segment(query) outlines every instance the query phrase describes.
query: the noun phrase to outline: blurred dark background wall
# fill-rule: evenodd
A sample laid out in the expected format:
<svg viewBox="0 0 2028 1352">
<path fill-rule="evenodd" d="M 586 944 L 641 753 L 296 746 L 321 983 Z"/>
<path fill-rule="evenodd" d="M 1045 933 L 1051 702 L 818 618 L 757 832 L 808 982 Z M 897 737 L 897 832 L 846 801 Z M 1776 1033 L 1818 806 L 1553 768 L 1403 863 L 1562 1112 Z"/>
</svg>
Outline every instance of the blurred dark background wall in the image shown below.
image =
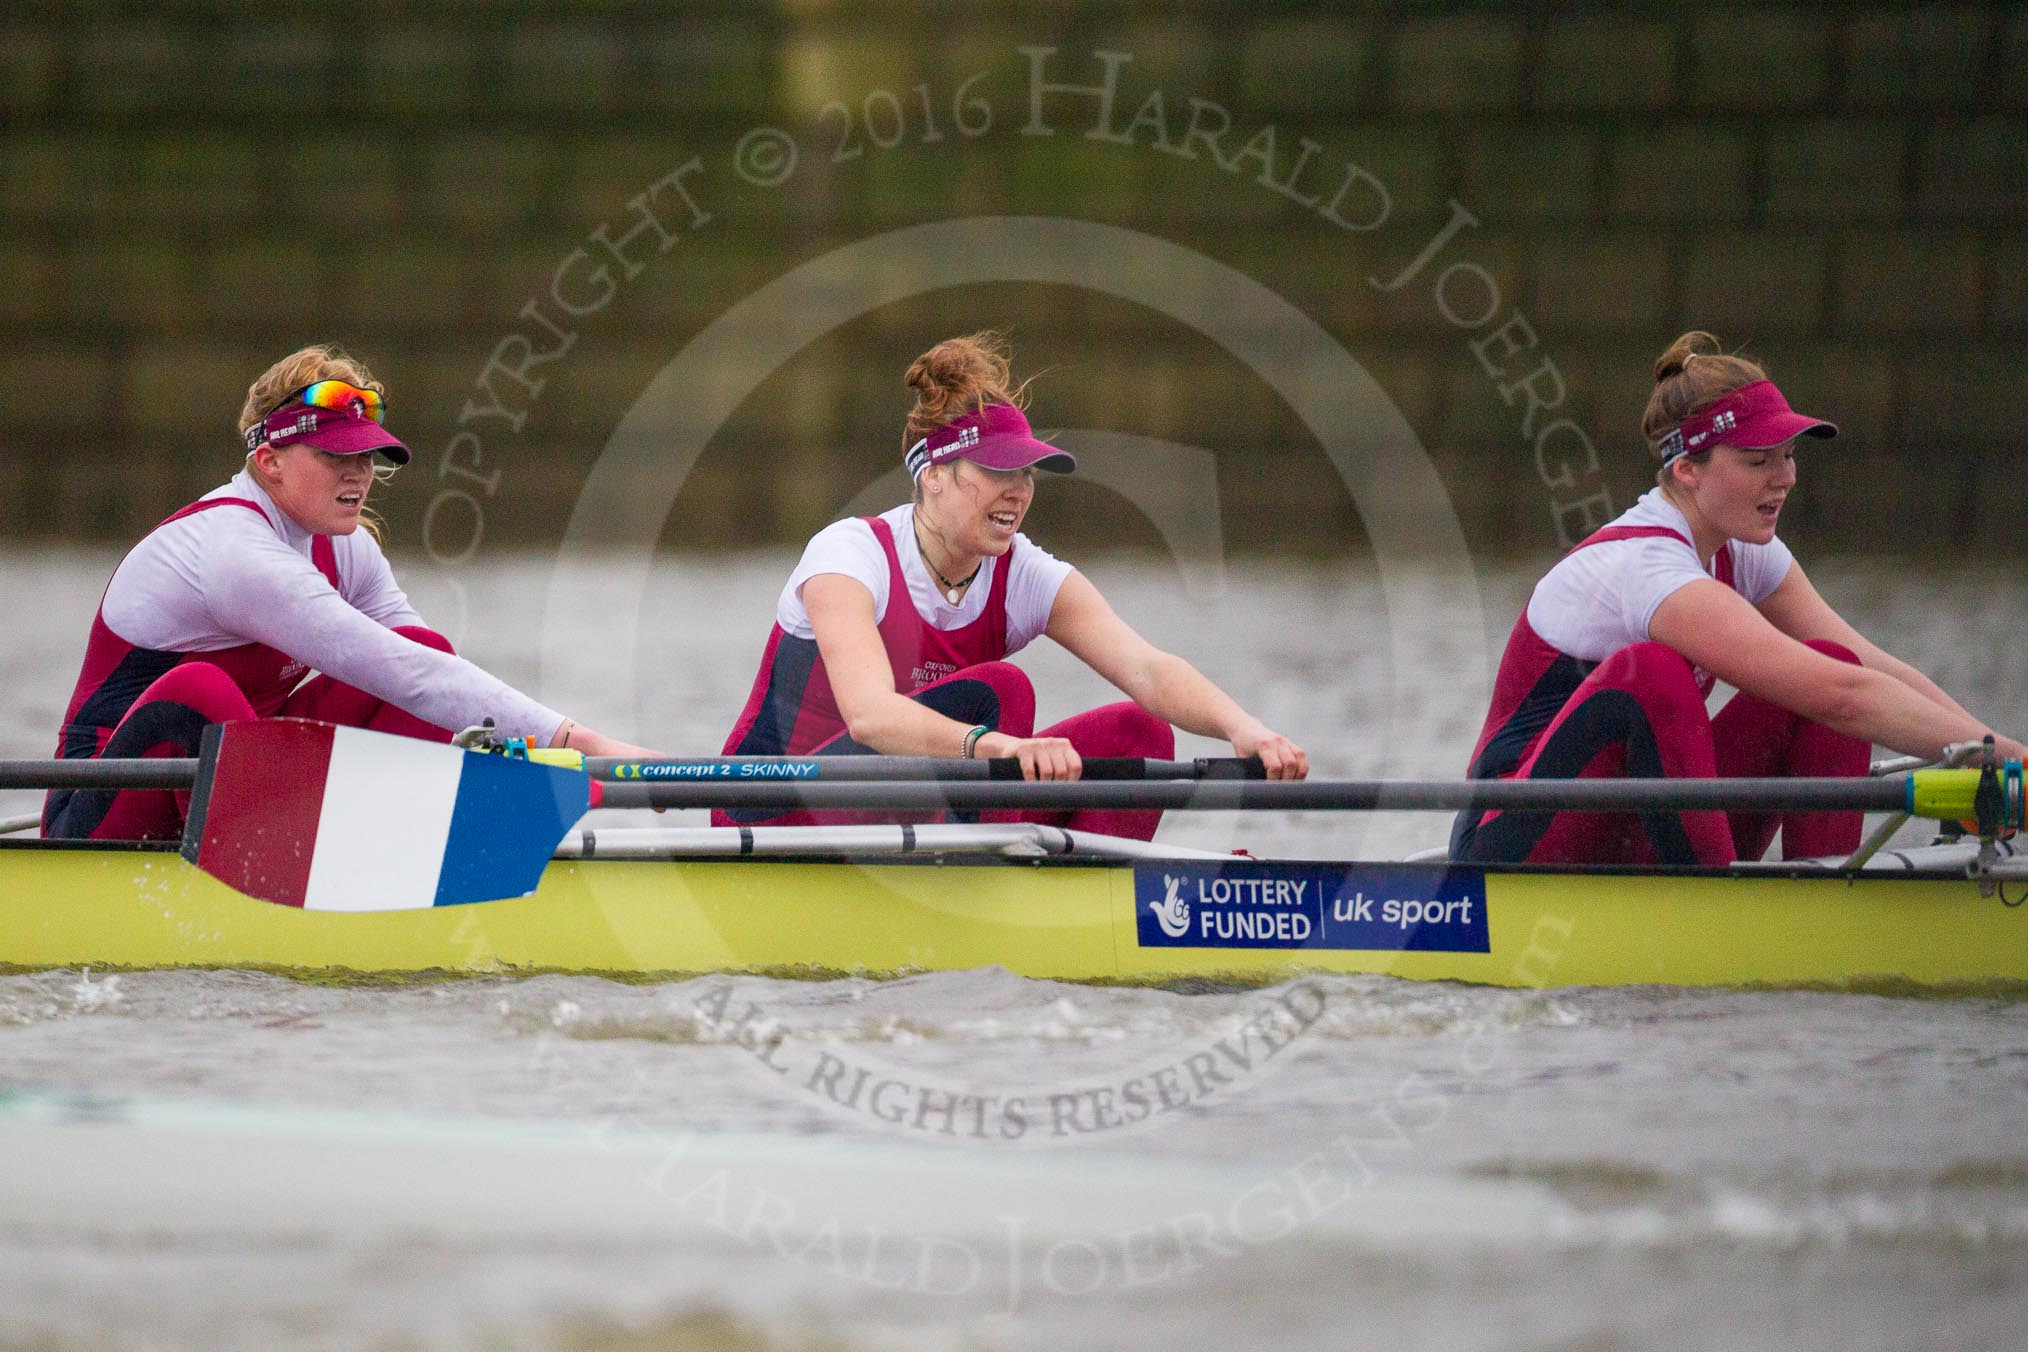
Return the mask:
<svg viewBox="0 0 2028 1352">
<path fill-rule="evenodd" d="M 1541 552 L 1633 499 L 1653 474 L 1636 431 L 1654 354 L 1683 327 L 1706 327 L 1764 359 L 1798 406 L 1841 422 L 1846 439 L 1810 454 L 1784 532 L 1821 550 L 1934 552 L 1959 542 L 2019 544 L 2028 344 L 2028 8 L 1980 5 L 1267 6 L 1164 1 L 1102 6 L 415 4 L 330 12 L 221 4 L 9 6 L 0 22 L 0 534 L 66 540 L 128 537 L 237 468 L 234 418 L 252 376 L 299 343 L 335 338 L 365 357 L 391 388 L 392 424 L 418 454 L 384 499 L 393 542 L 445 556 L 558 539 L 588 468 L 653 375 L 732 305 L 800 264 L 887 230 L 989 212 L 1107 221 L 1189 248 L 1275 289 L 1370 371 L 1430 451 L 1476 551 Z M 855 316 L 772 372 L 729 359 L 712 381 L 748 393 L 684 483 L 666 544 L 702 548 L 799 540 L 898 458 L 905 364 L 934 338 L 989 324 L 1013 328 L 1039 425 L 1117 430 L 1215 450 L 1227 548 L 1338 548 L 1361 537 L 1360 516 L 1309 431 L 1255 371 L 1177 321 L 1091 287 L 987 285 L 931 293 Z M 1048 531 L 1057 543 L 1140 541 L 1143 524 L 1086 489 Z M 1528 394 L 1512 382 L 1548 362 L 1533 390 L 1560 395 L 1524 428 Z M 1109 126 L 1096 93 L 1037 91 L 1039 82 L 1097 86 L 1117 75 Z M 1444 249 L 1398 291 L 1374 286 L 1407 271 L 1448 226 Z"/>
</svg>

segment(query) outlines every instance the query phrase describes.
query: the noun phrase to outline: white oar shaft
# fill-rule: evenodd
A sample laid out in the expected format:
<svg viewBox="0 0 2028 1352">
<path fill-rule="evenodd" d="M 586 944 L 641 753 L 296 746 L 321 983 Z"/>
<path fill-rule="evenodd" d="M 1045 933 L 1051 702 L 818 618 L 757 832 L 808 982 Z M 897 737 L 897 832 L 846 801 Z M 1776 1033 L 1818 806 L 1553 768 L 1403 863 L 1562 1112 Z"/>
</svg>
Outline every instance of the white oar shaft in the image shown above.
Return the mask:
<svg viewBox="0 0 2028 1352">
<path fill-rule="evenodd" d="M 1072 855 L 1099 858 L 1229 859 L 1231 854 L 1163 845 L 1030 823 L 985 825 L 947 824 L 753 827 L 627 827 L 572 830 L 556 848 L 556 858 L 785 857 L 995 853 L 1018 856 Z"/>
</svg>

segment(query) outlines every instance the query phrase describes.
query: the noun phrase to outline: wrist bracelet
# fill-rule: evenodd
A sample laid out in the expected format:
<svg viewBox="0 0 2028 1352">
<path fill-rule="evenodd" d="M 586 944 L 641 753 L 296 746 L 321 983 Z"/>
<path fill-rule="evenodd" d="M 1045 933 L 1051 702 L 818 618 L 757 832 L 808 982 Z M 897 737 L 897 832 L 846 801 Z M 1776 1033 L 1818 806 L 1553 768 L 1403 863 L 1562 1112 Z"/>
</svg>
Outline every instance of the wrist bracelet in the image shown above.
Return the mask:
<svg viewBox="0 0 2028 1352">
<path fill-rule="evenodd" d="M 986 725 L 975 725 L 965 733 L 962 744 L 962 757 L 968 759 L 975 758 L 976 745 L 981 737 L 992 730 Z"/>
</svg>

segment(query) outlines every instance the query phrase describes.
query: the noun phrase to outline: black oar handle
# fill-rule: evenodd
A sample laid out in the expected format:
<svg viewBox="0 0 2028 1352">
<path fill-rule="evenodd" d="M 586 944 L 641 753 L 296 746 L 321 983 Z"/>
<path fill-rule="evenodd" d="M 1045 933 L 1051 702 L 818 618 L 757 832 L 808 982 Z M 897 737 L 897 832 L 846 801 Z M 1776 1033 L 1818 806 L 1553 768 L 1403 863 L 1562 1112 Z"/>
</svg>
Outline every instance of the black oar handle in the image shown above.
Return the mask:
<svg viewBox="0 0 2028 1352">
<path fill-rule="evenodd" d="M 623 784 L 633 782 L 656 783 L 834 783 L 1020 781 L 1023 776 L 1018 758 L 974 759 L 864 755 L 833 755 L 804 757 L 732 756 L 643 761 L 606 757 L 587 757 L 585 767 L 597 779 Z M 1170 760 L 1118 757 L 1084 759 L 1081 778 L 1090 781 L 1129 781 L 1265 779 L 1265 772 L 1259 757 Z"/>
<path fill-rule="evenodd" d="M 0 789 L 130 788 L 145 789 L 189 789 L 194 785 L 198 762 L 195 758 L 148 758 L 142 759 L 0 760 Z"/>
<path fill-rule="evenodd" d="M 1785 811 L 1818 810 L 1898 811 L 1905 805 L 1905 785 L 1894 781 L 1836 778 L 1740 780 L 1301 781 L 1059 781 L 803 783 L 716 781 L 706 783 L 614 784 L 604 787 L 603 804 L 614 807 L 775 809 L 968 810 L 986 809 L 1347 810 L 1678 811 L 1683 810 Z"/>
<path fill-rule="evenodd" d="M 1258 755 L 1242 758 L 1196 758 L 1189 760 L 1166 760 L 1094 757 L 1082 759 L 1081 778 L 1086 781 L 1155 780 L 1266 780 L 1265 768 Z M 1002 758 L 986 762 L 994 768 L 989 778 L 996 780 L 1021 780 L 1019 759 Z"/>
</svg>

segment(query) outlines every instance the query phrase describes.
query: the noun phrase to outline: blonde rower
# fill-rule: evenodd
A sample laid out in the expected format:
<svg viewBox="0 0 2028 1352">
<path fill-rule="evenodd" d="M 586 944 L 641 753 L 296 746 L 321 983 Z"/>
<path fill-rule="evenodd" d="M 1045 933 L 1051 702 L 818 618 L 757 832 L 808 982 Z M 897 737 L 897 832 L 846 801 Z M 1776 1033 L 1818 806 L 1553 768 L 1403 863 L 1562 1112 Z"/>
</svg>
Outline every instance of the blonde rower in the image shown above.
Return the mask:
<svg viewBox="0 0 2028 1352">
<path fill-rule="evenodd" d="M 386 394 L 364 364 L 333 347 L 313 345 L 276 362 L 250 386 L 239 418 L 245 465 L 229 482 L 164 519 L 127 554 L 105 590 L 60 734 L 58 755 L 65 758 L 191 756 L 209 723 L 282 715 L 311 718 L 440 741 L 490 715 L 502 733 L 595 754 L 649 754 L 571 721 L 452 653 L 449 641 L 425 625 L 396 583 L 366 512 L 376 475 L 409 462 L 410 452 L 383 424 Z M 181 832 L 184 796 L 158 791 L 58 790 L 45 800 L 44 835 L 104 839 L 172 839 Z"/>
</svg>

